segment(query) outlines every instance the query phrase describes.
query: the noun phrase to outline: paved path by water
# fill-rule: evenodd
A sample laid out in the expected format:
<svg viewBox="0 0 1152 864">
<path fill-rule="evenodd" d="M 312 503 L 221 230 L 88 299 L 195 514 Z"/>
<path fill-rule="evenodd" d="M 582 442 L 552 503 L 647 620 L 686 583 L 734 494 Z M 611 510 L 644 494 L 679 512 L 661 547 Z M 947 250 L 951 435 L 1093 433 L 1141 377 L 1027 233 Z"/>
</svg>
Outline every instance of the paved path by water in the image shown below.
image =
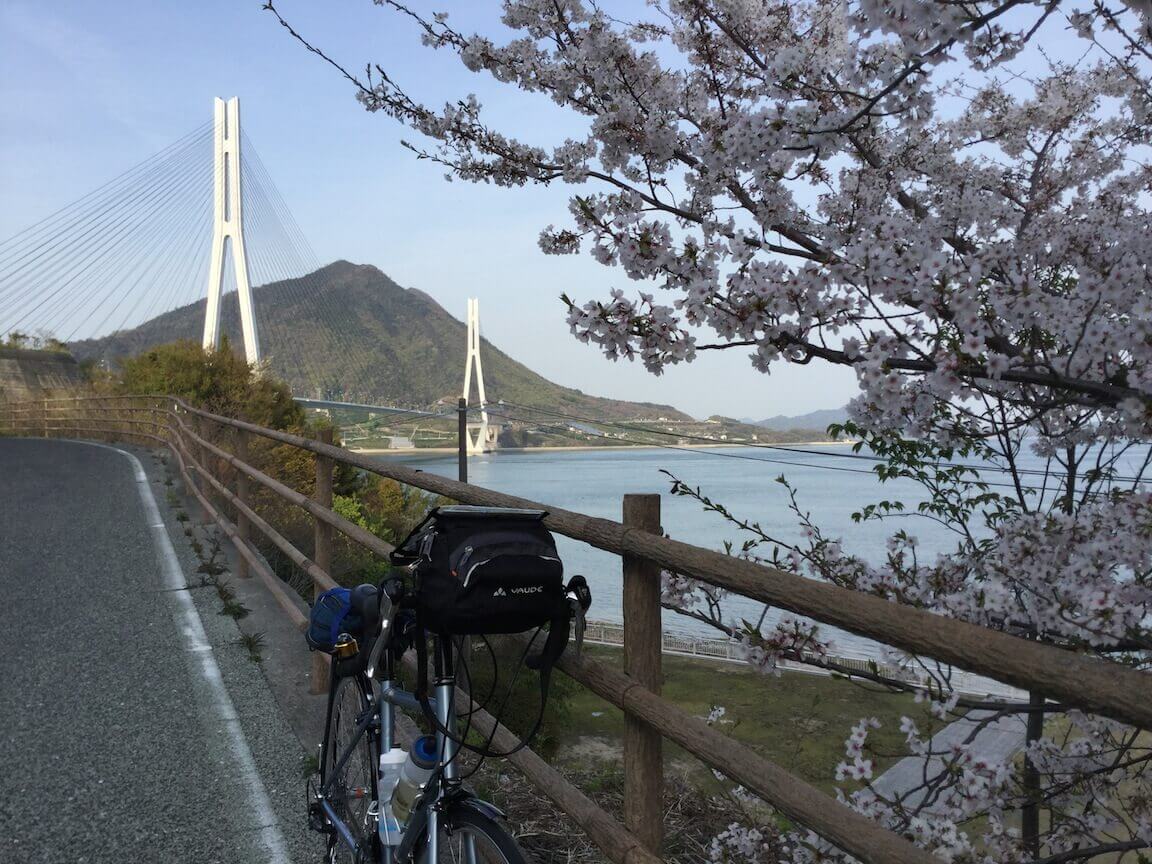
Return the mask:
<svg viewBox="0 0 1152 864">
<path fill-rule="evenodd" d="M 0 861 L 16 864 L 36 862 L 287 862 L 298 856 L 304 799 L 299 770 L 301 750 L 286 728 L 254 664 L 229 654 L 236 637 L 234 622 L 214 614 L 212 589 L 187 590 L 185 573 L 192 570 L 185 551 L 175 554 L 162 517 L 140 492 L 151 488 L 164 510 L 164 486 L 142 475 L 138 463 L 111 449 L 76 442 L 0 439 L 0 777 Z"/>
<path fill-rule="evenodd" d="M 931 741 L 931 751 L 947 753 L 952 746 L 972 740 L 968 747 L 972 754 L 990 764 L 1000 763 L 1011 759 L 1024 746 L 1026 729 L 1024 717 L 1018 715 L 1006 716 L 987 723 L 977 731 L 980 721 L 992 716 L 992 712 L 974 711 L 964 718 L 951 723 L 935 734 Z M 934 755 L 927 762 L 921 757 L 905 757 L 873 781 L 876 791 L 889 798 L 895 795 L 908 795 L 905 802 L 907 807 L 916 808 L 924 798 L 924 791 L 917 788 L 924 782 L 924 778 L 937 776 L 944 767 L 944 760 Z M 932 807 L 930 803 L 926 809 L 931 813 Z"/>
</svg>

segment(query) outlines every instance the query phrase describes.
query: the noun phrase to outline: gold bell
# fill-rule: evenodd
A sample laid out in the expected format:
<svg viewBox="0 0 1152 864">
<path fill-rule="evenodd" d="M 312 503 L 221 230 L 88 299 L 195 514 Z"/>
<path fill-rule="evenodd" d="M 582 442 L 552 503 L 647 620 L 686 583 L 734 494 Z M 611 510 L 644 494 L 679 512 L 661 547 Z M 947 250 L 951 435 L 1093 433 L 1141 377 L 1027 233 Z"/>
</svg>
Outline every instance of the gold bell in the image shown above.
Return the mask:
<svg viewBox="0 0 1152 864">
<path fill-rule="evenodd" d="M 337 659 L 344 660 L 348 659 L 354 656 L 358 653 L 358 644 L 356 639 L 347 633 L 341 633 L 335 644 L 335 655 Z"/>
</svg>

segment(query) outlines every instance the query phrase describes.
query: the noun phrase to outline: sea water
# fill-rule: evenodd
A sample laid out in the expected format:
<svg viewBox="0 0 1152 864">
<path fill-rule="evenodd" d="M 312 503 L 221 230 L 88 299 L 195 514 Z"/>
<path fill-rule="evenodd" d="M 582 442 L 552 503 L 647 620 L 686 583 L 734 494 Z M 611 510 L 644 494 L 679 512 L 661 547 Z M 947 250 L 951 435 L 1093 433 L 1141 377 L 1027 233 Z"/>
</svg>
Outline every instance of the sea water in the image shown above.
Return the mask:
<svg viewBox="0 0 1152 864">
<path fill-rule="evenodd" d="M 660 448 L 541 450 L 507 450 L 469 458 L 469 481 L 480 486 L 584 514 L 619 520 L 625 493 L 661 493 L 663 530 L 670 538 L 720 551 L 729 540 L 737 550 L 750 535 L 690 498 L 669 495 L 671 480 L 666 471 L 721 504 L 739 519 L 759 523 L 764 532 L 787 544 L 805 542 L 801 521 L 792 509 L 788 489 L 776 479 L 785 476 L 796 494 L 796 504 L 827 537 L 841 540 L 844 551 L 876 564 L 885 560 L 888 538 L 900 528 L 917 537 L 920 561 L 956 549 L 957 535 L 939 523 L 915 515 L 857 523 L 852 517 L 866 505 L 884 500 L 903 502 L 909 514 L 926 498 L 923 487 L 907 479 L 880 483 L 873 470 L 875 462 L 856 457 L 850 444 L 822 444 L 775 449 L 744 446 L 679 450 Z M 621 558 L 569 538 L 556 537 L 567 574 L 583 573 L 592 587 L 594 602 L 590 619 L 621 622 Z M 880 647 L 864 638 L 825 626 L 821 630 L 837 656 L 879 659 Z M 455 479 L 457 470 L 456 456 L 411 454 L 391 457 L 409 466 Z M 722 607 L 730 623 L 759 619 L 763 604 L 731 594 Z M 717 637 L 717 631 L 665 609 L 664 630 Z M 1013 495 L 1008 474 L 985 469 L 980 475 L 998 492 Z M 1118 470 L 1126 475 L 1138 471 L 1148 448 L 1129 454 Z M 1026 471 L 1042 471 L 1044 460 L 1026 453 L 1019 462 Z M 772 609 L 764 620 L 768 628 L 786 612 Z M 1024 482 L 1041 483 L 1039 474 L 1024 474 Z M 1050 493 L 1056 482 L 1049 478 Z"/>
</svg>

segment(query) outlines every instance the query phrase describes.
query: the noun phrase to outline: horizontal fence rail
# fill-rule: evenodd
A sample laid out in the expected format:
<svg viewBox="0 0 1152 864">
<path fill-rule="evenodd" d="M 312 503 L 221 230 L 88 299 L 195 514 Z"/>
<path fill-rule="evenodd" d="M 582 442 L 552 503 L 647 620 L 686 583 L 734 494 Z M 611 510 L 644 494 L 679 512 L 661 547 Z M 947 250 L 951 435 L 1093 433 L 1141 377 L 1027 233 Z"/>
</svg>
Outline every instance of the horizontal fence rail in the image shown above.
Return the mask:
<svg viewBox="0 0 1152 864">
<path fill-rule="evenodd" d="M 1152 728 L 1152 675 L 906 606 L 666 538 L 643 527 L 579 514 L 346 451 L 340 447 L 195 408 L 180 399 L 163 396 L 82 396 L 0 404 L 0 434 L 52 437 L 110 436 L 151 446 L 162 444 L 171 451 L 183 478 L 205 512 L 230 539 L 249 569 L 258 575 L 299 627 L 306 622 L 297 598 L 271 570 L 248 538 L 249 528 L 261 534 L 310 578 L 317 591 L 336 583 L 316 560 L 331 556 L 322 547 L 327 531 L 335 530 L 374 555 L 387 555 L 392 546 L 314 499 L 249 465 L 247 440 L 253 436 L 313 453 L 318 467 L 317 499 L 324 497 L 323 471 L 339 463 L 469 504 L 545 509 L 548 529 L 632 560 L 667 569 L 915 654 L 923 656 L 1143 728 Z M 789 817 L 868 864 L 926 864 L 935 858 L 659 696 L 648 675 L 637 679 L 587 658 L 568 655 L 558 664 L 561 669 L 650 729 L 677 743 L 709 765 L 760 796 Z M 614 862 L 659 862 L 651 824 L 620 825 L 531 751 L 524 748 L 509 760 L 575 821 Z M 309 558 L 256 512 L 248 498 L 252 483 L 309 514 L 317 526 L 315 555 Z M 212 438 L 227 430 L 232 437 L 234 453 Z M 646 626 L 646 637 L 659 652 L 659 629 Z M 490 730 L 497 721 L 481 711 L 480 727 Z M 513 742 L 513 734 L 501 728 L 497 743 Z M 624 640 L 630 628 L 626 595 Z M 237 517 L 234 523 L 224 511 L 227 506 Z"/>
</svg>

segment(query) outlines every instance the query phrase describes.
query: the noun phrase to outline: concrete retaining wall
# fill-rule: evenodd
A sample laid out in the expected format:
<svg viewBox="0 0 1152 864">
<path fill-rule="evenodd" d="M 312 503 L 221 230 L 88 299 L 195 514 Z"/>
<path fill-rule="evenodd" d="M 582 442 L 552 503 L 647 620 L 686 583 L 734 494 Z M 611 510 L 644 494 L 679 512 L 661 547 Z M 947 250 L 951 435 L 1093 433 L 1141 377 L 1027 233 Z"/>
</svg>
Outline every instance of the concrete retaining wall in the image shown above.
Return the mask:
<svg viewBox="0 0 1152 864">
<path fill-rule="evenodd" d="M 77 362 L 69 353 L 7 348 L 0 348 L 0 401 L 15 401 L 37 397 L 49 391 L 78 387 L 82 382 L 82 376 Z"/>
</svg>

